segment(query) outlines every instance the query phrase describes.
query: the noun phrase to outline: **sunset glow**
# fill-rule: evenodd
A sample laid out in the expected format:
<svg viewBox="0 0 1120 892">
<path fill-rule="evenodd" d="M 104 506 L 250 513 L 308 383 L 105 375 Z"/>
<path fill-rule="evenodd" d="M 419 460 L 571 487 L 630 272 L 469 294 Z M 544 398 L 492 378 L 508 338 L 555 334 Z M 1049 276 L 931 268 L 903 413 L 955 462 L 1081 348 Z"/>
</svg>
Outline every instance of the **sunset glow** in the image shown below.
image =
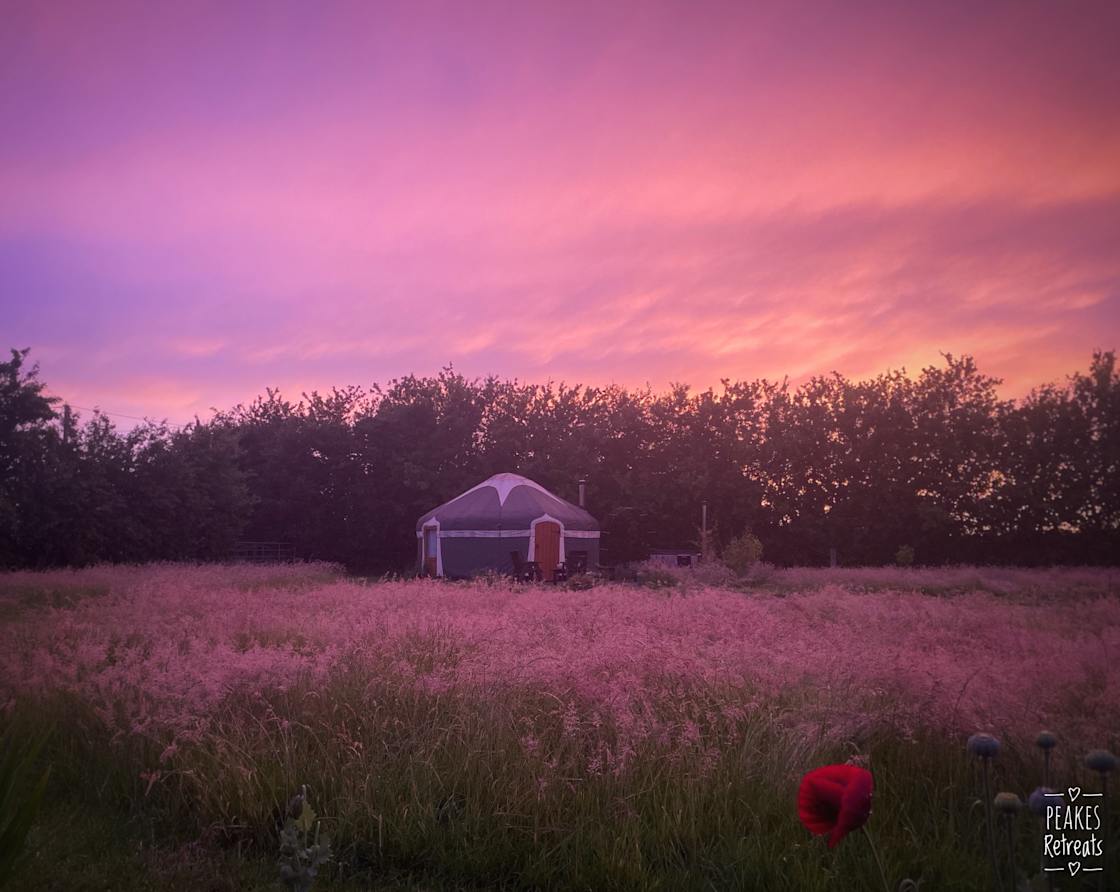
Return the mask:
<svg viewBox="0 0 1120 892">
<path fill-rule="evenodd" d="M 234 4 L 6 4 L 0 36 L 0 327 L 7 347 L 30 347 L 54 393 L 78 405 L 183 421 L 279 386 L 287 393 L 434 371 L 450 363 L 466 374 L 664 387 L 676 380 L 707 388 L 723 378 L 801 378 L 835 369 L 855 377 L 936 363 L 940 352 L 969 353 L 1013 395 L 1087 366 L 1092 350 L 1120 347 L 1120 6 L 1114 3 L 838 4 L 806 4 Z"/>
</svg>

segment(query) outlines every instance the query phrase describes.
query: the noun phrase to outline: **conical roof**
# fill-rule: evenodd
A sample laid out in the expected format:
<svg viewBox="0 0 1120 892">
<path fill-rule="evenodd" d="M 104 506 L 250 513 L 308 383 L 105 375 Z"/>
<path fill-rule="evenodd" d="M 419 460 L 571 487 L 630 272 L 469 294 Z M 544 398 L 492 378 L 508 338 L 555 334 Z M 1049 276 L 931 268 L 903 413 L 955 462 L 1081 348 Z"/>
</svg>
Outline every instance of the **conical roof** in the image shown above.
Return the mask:
<svg viewBox="0 0 1120 892">
<path fill-rule="evenodd" d="M 479 530 L 528 531 L 533 521 L 545 515 L 562 523 L 566 530 L 598 531 L 600 527 L 595 518 L 585 510 L 555 495 L 534 481 L 514 473 L 499 473 L 422 516 L 417 523 L 417 531 L 433 520 L 438 521 L 441 530 Z"/>
</svg>

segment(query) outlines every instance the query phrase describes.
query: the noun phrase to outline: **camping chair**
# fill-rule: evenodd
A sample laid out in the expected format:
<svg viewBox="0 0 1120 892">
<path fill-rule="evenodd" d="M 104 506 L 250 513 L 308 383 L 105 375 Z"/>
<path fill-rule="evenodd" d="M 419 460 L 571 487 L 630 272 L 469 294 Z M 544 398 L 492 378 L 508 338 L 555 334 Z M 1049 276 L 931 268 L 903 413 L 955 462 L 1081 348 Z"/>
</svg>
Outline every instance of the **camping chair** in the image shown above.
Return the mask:
<svg viewBox="0 0 1120 892">
<path fill-rule="evenodd" d="M 559 562 L 556 566 L 553 572 L 552 583 L 562 583 L 568 581 L 568 572 L 565 562 Z"/>
<path fill-rule="evenodd" d="M 514 550 L 510 552 L 510 557 L 513 569 L 512 573 L 514 580 L 523 581 L 525 569 L 521 554 L 519 550 Z"/>
<path fill-rule="evenodd" d="M 525 582 L 532 582 L 539 577 L 539 568 L 535 562 L 524 562 L 518 549 L 510 552 L 511 561 L 513 566 L 513 578 L 518 581 Z"/>
</svg>

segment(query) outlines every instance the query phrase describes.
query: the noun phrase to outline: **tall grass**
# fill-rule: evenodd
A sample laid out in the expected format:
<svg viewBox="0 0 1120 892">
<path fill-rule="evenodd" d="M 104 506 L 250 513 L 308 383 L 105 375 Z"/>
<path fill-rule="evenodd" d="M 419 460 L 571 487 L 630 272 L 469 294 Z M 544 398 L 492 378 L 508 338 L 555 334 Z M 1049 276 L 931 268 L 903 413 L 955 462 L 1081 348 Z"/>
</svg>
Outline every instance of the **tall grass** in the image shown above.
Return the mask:
<svg viewBox="0 0 1120 892">
<path fill-rule="evenodd" d="M 891 877 L 923 877 L 930 888 L 984 888 L 986 864 L 964 735 L 979 726 L 1005 737 L 998 786 L 1025 794 L 1041 781 L 1032 735 L 1043 724 L 1064 732 L 1059 775 L 1080 778 L 1077 756 L 1090 744 L 1114 746 L 1120 679 L 1107 656 L 1120 651 L 1120 606 L 1114 598 L 979 592 L 946 599 L 900 590 L 869 593 L 833 583 L 780 596 L 711 589 L 660 592 L 610 585 L 585 592 L 429 582 L 353 584 L 328 569 L 163 568 L 95 570 L 66 578 L 73 586 L 108 585 L 108 595 L 21 611 L 0 627 L 3 702 L 9 718 L 51 724 L 55 789 L 89 806 L 109 804 L 174 834 L 264 857 L 273 852 L 285 802 L 307 783 L 338 857 L 331 878 L 417 875 L 434 885 L 524 888 L 869 888 L 878 881 L 874 865 L 858 845 L 828 852 L 799 825 L 793 805 L 798 778 L 814 765 L 857 758 L 868 762 L 877 779 L 873 828 Z"/>
</svg>

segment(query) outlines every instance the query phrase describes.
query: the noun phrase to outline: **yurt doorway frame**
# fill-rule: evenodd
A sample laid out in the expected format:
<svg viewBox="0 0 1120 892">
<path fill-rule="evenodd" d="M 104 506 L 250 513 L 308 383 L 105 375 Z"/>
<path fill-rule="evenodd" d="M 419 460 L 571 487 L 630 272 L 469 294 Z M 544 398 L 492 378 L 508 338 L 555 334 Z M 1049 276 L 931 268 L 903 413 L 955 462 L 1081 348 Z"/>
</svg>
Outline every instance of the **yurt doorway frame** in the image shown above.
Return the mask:
<svg viewBox="0 0 1120 892">
<path fill-rule="evenodd" d="M 443 577 L 443 569 L 440 527 L 438 519 L 424 524 L 422 531 L 422 561 L 421 565 L 427 574 L 429 566 L 428 562 L 431 557 L 435 559 L 435 576 Z M 434 546 L 434 555 L 429 550 L 429 537 Z"/>
<path fill-rule="evenodd" d="M 562 521 L 546 513 L 532 521 L 530 527 L 530 537 L 528 553 L 528 561 L 537 561 L 537 525 L 544 523 L 553 523 L 559 528 L 558 541 L 558 564 L 566 563 L 565 542 L 566 529 Z"/>
</svg>

